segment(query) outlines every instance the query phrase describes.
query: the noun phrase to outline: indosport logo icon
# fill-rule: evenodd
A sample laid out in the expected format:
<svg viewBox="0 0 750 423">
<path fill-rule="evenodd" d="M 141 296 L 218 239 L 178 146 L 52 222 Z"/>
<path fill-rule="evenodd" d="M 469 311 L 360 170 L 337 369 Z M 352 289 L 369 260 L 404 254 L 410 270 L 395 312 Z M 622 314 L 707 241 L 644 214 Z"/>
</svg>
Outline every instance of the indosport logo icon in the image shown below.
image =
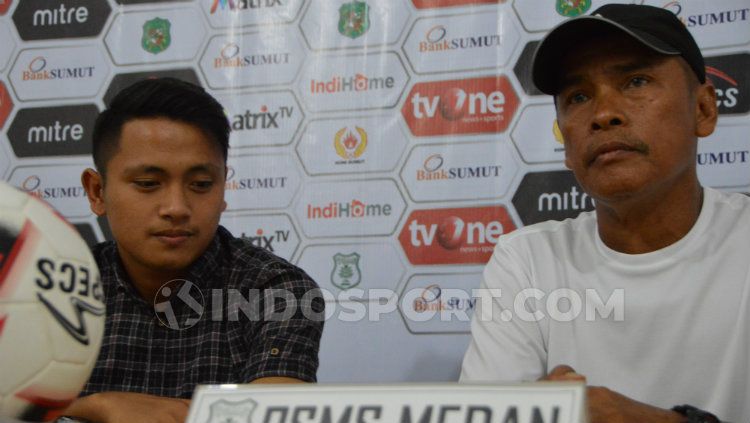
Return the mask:
<svg viewBox="0 0 750 423">
<path fill-rule="evenodd" d="M 747 53 L 719 56 L 706 58 L 706 70 L 707 76 L 711 81 L 716 89 L 717 99 L 717 104 L 720 114 L 734 115 L 735 114 L 744 114 L 750 111 L 750 77 L 750 54 Z"/>
<path fill-rule="evenodd" d="M 370 26 L 370 19 L 369 15 L 370 9 L 366 2 L 357 0 L 343 4 L 339 9 L 339 16 L 338 29 L 340 34 L 350 38 L 355 39 L 366 33 Z"/>
<path fill-rule="evenodd" d="M 495 133 L 506 131 L 518 107 L 519 100 L 506 75 L 462 80 L 454 80 L 418 83 L 412 89 L 401 110 L 403 116 L 413 135 L 418 136 L 436 136 L 441 135 Z"/>
<path fill-rule="evenodd" d="M 399 241 L 410 263 L 414 265 L 464 264 L 485 264 L 489 258 L 500 236 L 517 229 L 505 208 L 501 206 L 488 206 L 490 207 L 437 209 L 429 210 L 415 210 L 408 217 L 399 235 Z"/>
</svg>

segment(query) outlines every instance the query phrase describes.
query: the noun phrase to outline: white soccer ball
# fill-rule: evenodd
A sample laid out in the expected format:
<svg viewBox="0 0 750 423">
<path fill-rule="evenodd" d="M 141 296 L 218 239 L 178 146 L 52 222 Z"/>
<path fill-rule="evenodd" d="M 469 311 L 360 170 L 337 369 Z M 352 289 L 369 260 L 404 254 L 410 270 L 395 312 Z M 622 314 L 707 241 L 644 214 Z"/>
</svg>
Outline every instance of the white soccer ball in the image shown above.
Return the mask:
<svg viewBox="0 0 750 423">
<path fill-rule="evenodd" d="M 0 415 L 36 421 L 48 418 L 74 400 L 88 378 L 97 358 L 103 335 L 105 319 L 105 308 L 99 272 L 89 248 L 74 228 L 45 203 L 0 181 Z"/>
</svg>

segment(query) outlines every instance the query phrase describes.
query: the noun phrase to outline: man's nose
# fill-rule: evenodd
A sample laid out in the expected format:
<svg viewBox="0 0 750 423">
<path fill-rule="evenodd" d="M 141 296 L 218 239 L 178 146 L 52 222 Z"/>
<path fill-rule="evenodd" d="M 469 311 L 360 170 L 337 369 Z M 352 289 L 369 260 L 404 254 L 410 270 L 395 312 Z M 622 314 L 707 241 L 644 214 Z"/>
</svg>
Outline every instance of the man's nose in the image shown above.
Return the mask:
<svg viewBox="0 0 750 423">
<path fill-rule="evenodd" d="M 190 203 L 184 188 L 180 186 L 174 186 L 166 191 L 160 209 L 160 215 L 164 218 L 172 220 L 177 220 L 184 219 L 190 216 L 191 212 Z"/>
<path fill-rule="evenodd" d="M 592 131 L 605 130 L 626 124 L 626 117 L 622 110 L 619 94 L 615 93 L 613 89 L 605 89 L 600 92 L 595 99 L 594 114 L 592 118 L 591 125 Z"/>
</svg>

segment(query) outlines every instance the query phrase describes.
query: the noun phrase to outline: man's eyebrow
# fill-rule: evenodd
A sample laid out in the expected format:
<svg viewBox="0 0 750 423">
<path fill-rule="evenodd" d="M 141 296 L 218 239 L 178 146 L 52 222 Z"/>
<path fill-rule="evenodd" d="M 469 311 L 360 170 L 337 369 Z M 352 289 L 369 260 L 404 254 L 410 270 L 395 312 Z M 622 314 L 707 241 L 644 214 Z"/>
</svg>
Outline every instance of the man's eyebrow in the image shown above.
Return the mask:
<svg viewBox="0 0 750 423">
<path fill-rule="evenodd" d="M 129 175 L 138 174 L 153 174 L 164 175 L 168 173 L 165 169 L 158 166 L 145 164 L 143 165 L 137 165 L 125 169 L 125 173 Z M 205 173 L 213 173 L 211 172 L 221 173 L 221 168 L 211 163 L 204 163 L 191 166 L 186 172 L 186 174 Z"/>
<path fill-rule="evenodd" d="M 138 165 L 129 167 L 124 170 L 124 173 L 129 175 L 138 174 L 165 174 L 167 171 L 160 167 L 152 165 Z"/>
<path fill-rule="evenodd" d="M 664 61 L 667 58 L 657 57 L 645 57 L 636 61 L 629 62 L 622 64 L 611 65 L 605 69 L 606 72 L 611 74 L 618 75 L 630 73 L 637 71 L 644 71 L 655 67 Z M 574 73 L 561 76 L 557 85 L 557 92 L 559 93 L 571 86 L 583 82 L 585 78 L 580 73 Z"/>
</svg>

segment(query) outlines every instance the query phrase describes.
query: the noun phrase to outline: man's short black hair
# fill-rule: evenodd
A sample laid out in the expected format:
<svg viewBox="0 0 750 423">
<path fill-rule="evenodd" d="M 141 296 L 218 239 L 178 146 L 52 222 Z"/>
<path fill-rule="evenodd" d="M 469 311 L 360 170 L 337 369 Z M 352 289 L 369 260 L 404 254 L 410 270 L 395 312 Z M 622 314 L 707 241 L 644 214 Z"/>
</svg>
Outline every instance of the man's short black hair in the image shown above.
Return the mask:
<svg viewBox="0 0 750 423">
<path fill-rule="evenodd" d="M 193 84 L 173 78 L 154 78 L 140 81 L 122 90 L 112 100 L 108 108 L 100 114 L 96 120 L 92 137 L 94 163 L 98 171 L 105 177 L 107 163 L 117 150 L 120 135 L 123 125 L 131 120 L 141 118 L 166 118 L 193 125 L 201 129 L 219 147 L 226 163 L 228 150 L 230 126 L 222 105 L 202 88 Z"/>
</svg>

